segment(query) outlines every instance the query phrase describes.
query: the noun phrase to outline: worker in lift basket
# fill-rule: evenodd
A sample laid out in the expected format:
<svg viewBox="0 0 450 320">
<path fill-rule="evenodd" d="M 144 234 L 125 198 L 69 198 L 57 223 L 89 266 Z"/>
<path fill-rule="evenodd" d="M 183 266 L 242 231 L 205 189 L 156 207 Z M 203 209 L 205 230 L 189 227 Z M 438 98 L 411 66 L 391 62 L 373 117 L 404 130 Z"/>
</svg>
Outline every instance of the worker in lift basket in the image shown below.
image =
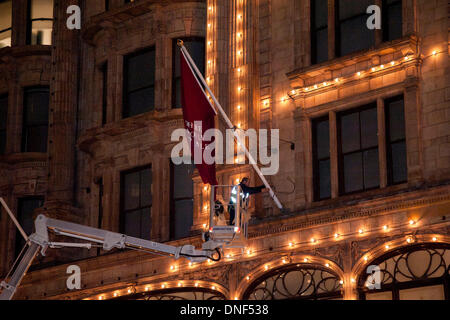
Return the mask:
<svg viewBox="0 0 450 320">
<path fill-rule="evenodd" d="M 249 187 L 248 185 L 249 181 L 249 177 L 244 177 L 239 184 L 233 187 L 231 193 L 230 197 L 230 201 L 228 205 L 228 210 L 230 217 L 229 223 L 232 225 L 234 224 L 235 214 L 235 208 L 237 200 L 237 193 L 240 187 L 241 191 L 240 198 L 241 205 L 240 203 L 241 208 L 248 205 L 249 196 L 253 194 L 261 193 L 264 188 L 265 190 L 265 184 L 257 187 Z"/>
</svg>

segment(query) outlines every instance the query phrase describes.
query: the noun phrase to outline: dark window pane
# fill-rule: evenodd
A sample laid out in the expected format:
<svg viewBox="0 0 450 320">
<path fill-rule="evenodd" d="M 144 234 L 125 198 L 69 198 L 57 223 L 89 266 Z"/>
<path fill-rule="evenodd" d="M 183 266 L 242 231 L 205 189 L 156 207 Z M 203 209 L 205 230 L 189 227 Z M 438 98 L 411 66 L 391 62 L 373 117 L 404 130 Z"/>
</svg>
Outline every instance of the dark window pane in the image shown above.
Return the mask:
<svg viewBox="0 0 450 320">
<path fill-rule="evenodd" d="M 122 220 L 121 229 L 125 234 L 136 237 L 146 239 L 151 239 L 151 225 L 152 187 L 152 175 L 151 168 L 143 168 L 143 169 L 122 173 L 121 183 L 122 191 Z"/>
<path fill-rule="evenodd" d="M 363 154 L 364 172 L 364 189 L 368 189 L 375 188 L 379 186 L 379 166 L 378 149 L 366 150 Z"/>
<path fill-rule="evenodd" d="M 320 200 L 328 198 L 331 196 L 330 169 L 329 135 L 330 137 L 329 128 L 329 122 L 328 118 L 321 118 L 319 119 L 315 119 L 312 124 L 313 136 L 313 154 L 314 196 L 316 200 Z"/>
<path fill-rule="evenodd" d="M 190 164 L 185 164 L 175 165 L 171 162 L 173 178 L 172 176 L 171 197 L 172 206 L 171 220 L 171 236 L 173 239 L 177 239 L 189 236 L 191 227 L 193 223 L 193 185 L 192 176 L 194 169 L 194 165 Z"/>
<path fill-rule="evenodd" d="M 363 14 L 366 14 L 367 7 L 374 3 L 373 2 L 372 0 L 338 0 L 339 6 L 339 19 L 342 20 Z"/>
<path fill-rule="evenodd" d="M 148 87 L 150 88 L 145 88 L 141 90 L 129 93 L 128 98 L 128 116 L 131 116 L 147 112 L 154 109 L 154 87 Z"/>
<path fill-rule="evenodd" d="M 173 50 L 172 91 L 172 102 L 173 108 L 181 108 L 181 86 L 180 79 L 181 75 L 180 62 L 180 50 L 177 44 L 177 39 L 173 39 Z M 205 42 L 204 38 L 198 37 L 190 37 L 188 38 L 182 38 L 184 45 L 188 52 L 191 56 L 200 72 L 204 75 L 205 71 Z"/>
<path fill-rule="evenodd" d="M 37 208 L 41 207 L 44 201 L 43 197 L 34 197 L 30 198 L 22 198 L 18 200 L 18 221 L 21 225 L 26 234 L 29 235 L 33 232 L 34 228 L 33 211 Z M 25 244 L 25 241 L 19 231 L 16 231 L 16 248 L 15 246 L 16 258 L 20 252 Z"/>
<path fill-rule="evenodd" d="M 402 36 L 402 1 L 383 1 L 383 35 L 384 41 L 389 41 L 403 37 Z"/>
<path fill-rule="evenodd" d="M 187 199 L 185 200 L 179 200 L 175 202 L 174 231 L 174 238 L 177 239 L 187 237 L 190 235 L 190 229 L 192 225 L 193 221 L 193 199 Z"/>
<path fill-rule="evenodd" d="M 401 142 L 394 143 L 390 146 L 391 150 L 392 163 L 390 164 L 392 167 L 392 177 L 391 183 L 394 184 L 401 183 L 407 181 L 407 174 L 406 151 L 406 145 L 405 141 L 399 141 Z"/>
<path fill-rule="evenodd" d="M 135 172 L 124 175 L 124 209 L 129 210 L 134 209 L 139 207 L 140 191 L 140 176 L 139 172 Z"/>
<path fill-rule="evenodd" d="M 316 39 L 313 39 L 314 48 L 313 49 L 313 63 L 318 63 L 329 60 L 328 59 L 328 28 L 326 28 L 313 32 L 313 37 Z"/>
<path fill-rule="evenodd" d="M 364 15 L 347 20 L 340 23 L 339 34 L 340 32 L 339 41 L 339 56 L 342 56 L 365 49 L 367 49 L 373 46 L 375 42 L 374 31 L 367 28 L 366 23 L 368 16 Z"/>
<path fill-rule="evenodd" d="M 396 99 L 389 101 L 388 99 L 386 102 L 386 108 L 388 117 L 389 125 L 388 123 L 389 137 L 390 141 L 394 141 L 405 138 L 405 126 L 404 111 L 403 98 Z"/>
<path fill-rule="evenodd" d="M 342 149 L 342 153 L 346 153 L 361 149 L 360 148 L 360 136 L 359 117 L 359 113 L 355 112 L 350 114 L 342 115 L 340 121 L 341 119 L 341 133 Z"/>
<path fill-rule="evenodd" d="M 27 147 L 25 152 L 46 152 L 47 148 L 48 128 L 47 126 L 29 126 L 26 131 L 24 139 L 25 139 L 25 143 Z"/>
<path fill-rule="evenodd" d="M 344 156 L 343 160 L 344 164 L 344 170 L 343 174 L 344 178 L 344 192 L 347 193 L 363 190 L 363 173 L 362 158 L 362 154 L 358 152 L 359 153 L 354 153 Z"/>
<path fill-rule="evenodd" d="M 312 64 L 319 63 L 328 60 L 328 0 L 312 0 L 311 3 L 311 60 Z"/>
<path fill-rule="evenodd" d="M 47 146 L 48 124 L 49 92 L 48 87 L 35 87 L 33 88 L 28 88 L 24 90 L 23 128 L 22 137 L 22 152 L 47 152 Z"/>
<path fill-rule="evenodd" d="M 378 134 L 377 111 L 376 107 L 365 110 L 361 111 L 360 116 L 361 138 L 361 147 L 364 149 L 376 146 L 378 145 Z"/>
<path fill-rule="evenodd" d="M 141 170 L 141 175 L 140 180 L 141 178 L 140 195 L 140 206 L 142 207 L 147 206 L 151 206 L 152 204 L 152 174 L 151 169 L 146 169 L 142 171 Z"/>
<path fill-rule="evenodd" d="M 140 214 L 141 216 L 140 226 L 141 225 L 140 235 L 139 237 L 143 239 L 147 239 L 147 240 L 151 239 L 151 208 L 145 208 L 147 209 L 142 209 Z"/>
<path fill-rule="evenodd" d="M 395 184 L 405 182 L 407 181 L 407 168 L 406 151 L 405 128 L 405 119 L 403 95 L 385 100 L 386 128 L 387 159 L 388 179 L 388 184 Z"/>
<path fill-rule="evenodd" d="M 326 199 L 331 197 L 331 190 L 330 169 L 330 160 L 319 161 L 319 172 L 320 180 L 319 195 L 320 199 Z"/>
<path fill-rule="evenodd" d="M 312 26 L 316 29 L 320 28 L 325 27 L 328 25 L 328 0 L 312 0 L 311 2 L 312 20 Z"/>
<path fill-rule="evenodd" d="M 329 122 L 327 118 L 326 120 L 318 121 L 315 124 L 315 135 L 317 158 L 319 159 L 328 158 L 329 156 Z"/>
<path fill-rule="evenodd" d="M 155 50 L 150 50 L 150 51 L 135 55 L 127 58 L 127 76 L 128 82 L 127 81 L 128 88 L 127 86 L 128 91 L 132 91 L 155 84 L 154 83 Z"/>
<path fill-rule="evenodd" d="M 127 235 L 140 238 L 141 234 L 141 211 L 139 210 L 134 210 L 136 211 L 131 211 L 127 212 L 125 218 L 124 233 Z"/>
<path fill-rule="evenodd" d="M 153 48 L 126 56 L 124 60 L 124 98 L 123 117 L 128 117 L 147 112 L 154 109 L 154 92 L 155 70 L 155 49 Z"/>
</svg>

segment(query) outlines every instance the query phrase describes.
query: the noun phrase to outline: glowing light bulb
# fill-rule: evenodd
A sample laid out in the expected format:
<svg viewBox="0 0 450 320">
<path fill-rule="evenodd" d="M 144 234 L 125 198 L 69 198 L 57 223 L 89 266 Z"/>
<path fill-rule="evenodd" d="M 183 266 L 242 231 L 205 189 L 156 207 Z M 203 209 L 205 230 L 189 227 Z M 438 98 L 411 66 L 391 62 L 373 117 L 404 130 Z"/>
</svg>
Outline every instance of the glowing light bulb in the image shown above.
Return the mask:
<svg viewBox="0 0 450 320">
<path fill-rule="evenodd" d="M 211 60 L 208 60 L 208 64 L 211 64 Z"/>
<path fill-rule="evenodd" d="M 335 232 L 334 237 L 336 240 L 339 236 L 339 234 L 337 233 L 336 234 Z"/>
<path fill-rule="evenodd" d="M 209 8 L 209 11 L 212 11 L 213 7 L 211 6 L 209 6 L 208 10 Z"/>
<path fill-rule="evenodd" d="M 265 270 L 268 270 L 269 268 L 269 266 L 267 265 L 265 265 Z"/>
<path fill-rule="evenodd" d="M 411 225 L 415 224 L 415 222 L 412 218 L 410 221 L 409 219 L 409 224 Z"/>
<path fill-rule="evenodd" d="M 236 70 L 240 73 L 241 72 L 241 68 L 239 68 Z"/>
<path fill-rule="evenodd" d="M 238 125 L 238 128 L 241 128 L 241 123 L 238 123 L 237 127 Z"/>
<path fill-rule="evenodd" d="M 436 236 L 435 238 L 434 236 L 432 239 L 433 242 L 436 242 L 437 240 Z"/>
<path fill-rule="evenodd" d="M 365 255 L 364 259 L 367 263 L 368 260 L 368 257 L 366 256 Z"/>
<path fill-rule="evenodd" d="M 388 249 L 391 247 L 389 245 L 385 245 L 385 248 Z"/>
<path fill-rule="evenodd" d="M 282 261 L 283 265 L 284 264 L 286 263 L 286 259 L 283 258 Z"/>
<path fill-rule="evenodd" d="M 294 95 L 295 95 L 296 91 L 295 90 L 291 90 L 291 94 Z"/>
<path fill-rule="evenodd" d="M 308 258 L 304 258 L 304 261 L 305 263 L 308 262 Z"/>
<path fill-rule="evenodd" d="M 238 110 L 241 110 L 241 106 L 239 104 L 237 107 Z"/>
<path fill-rule="evenodd" d="M 315 238 L 311 238 L 310 241 L 311 243 L 315 243 L 316 241 L 316 239 Z"/>
<path fill-rule="evenodd" d="M 380 68 L 383 69 L 384 67 L 384 65 L 381 65 Z"/>
<path fill-rule="evenodd" d="M 149 287 L 145 287 L 145 291 L 149 291 Z"/>
<path fill-rule="evenodd" d="M 328 268 L 330 266 L 329 263 L 327 263 L 324 265 Z"/>
<path fill-rule="evenodd" d="M 374 67 L 372 67 L 371 70 L 373 72 L 377 69 Z"/>
<path fill-rule="evenodd" d="M 351 278 L 351 282 L 354 283 L 355 283 L 355 279 L 353 278 Z"/>
<path fill-rule="evenodd" d="M 195 283 L 195 287 L 198 287 L 200 285 L 197 283 Z"/>
<path fill-rule="evenodd" d="M 133 291 L 130 289 L 127 290 L 128 294 L 129 294 Z"/>
<path fill-rule="evenodd" d="M 118 293 L 116 292 L 112 295 L 115 297 L 119 296 L 118 295 Z"/>
<path fill-rule="evenodd" d="M 408 55 L 407 57 L 406 55 L 404 58 L 405 61 L 408 61 L 409 59 Z"/>
<path fill-rule="evenodd" d="M 309 91 L 309 88 L 307 87 L 303 90 L 308 91 Z"/>
<path fill-rule="evenodd" d="M 339 82 L 339 78 L 335 78 L 335 81 L 336 83 Z"/>
<path fill-rule="evenodd" d="M 212 41 L 209 41 L 208 44 L 210 47 L 212 45 Z"/>
<path fill-rule="evenodd" d="M 289 242 L 289 247 L 293 247 L 293 243 L 291 242 Z"/>
<path fill-rule="evenodd" d="M 362 229 L 360 229 L 358 230 L 359 234 L 361 234 L 365 231 Z"/>
<path fill-rule="evenodd" d="M 323 82 L 323 85 L 326 86 L 327 84 L 327 82 Z"/>
<path fill-rule="evenodd" d="M 393 60 L 391 63 L 392 66 L 396 64 L 395 63 Z"/>
<path fill-rule="evenodd" d="M 194 263 L 190 262 L 188 263 L 189 267 L 192 267 L 194 265 L 192 264 Z"/>
<path fill-rule="evenodd" d="M 357 72 L 357 76 L 361 76 L 361 72 Z"/>
<path fill-rule="evenodd" d="M 406 239 L 407 243 L 411 243 L 412 242 L 412 238 L 410 237 L 409 237 Z"/>
<path fill-rule="evenodd" d="M 170 270 L 173 270 L 171 271 L 175 270 L 175 266 L 173 265 L 171 265 L 170 268 Z"/>
<path fill-rule="evenodd" d="M 207 191 L 208 189 L 208 187 L 206 186 L 204 186 L 204 191 Z"/>
<path fill-rule="evenodd" d="M 345 283 L 343 282 L 345 281 L 341 280 L 338 282 L 342 285 Z"/>
<path fill-rule="evenodd" d="M 388 227 L 387 225 L 384 225 L 383 228 L 384 231 L 387 231 Z"/>
<path fill-rule="evenodd" d="M 181 287 L 182 285 L 182 283 L 180 281 L 178 284 L 178 287 Z"/>
<path fill-rule="evenodd" d="M 214 286 L 212 286 L 211 289 L 214 290 L 217 288 Z"/>
<path fill-rule="evenodd" d="M 317 89 L 319 87 L 316 85 L 314 85 L 314 89 Z"/>
<path fill-rule="evenodd" d="M 435 49 L 432 53 L 432 55 L 436 55 L 437 53 L 437 51 Z"/>
<path fill-rule="evenodd" d="M 99 296 L 98 300 L 99 298 L 99 300 L 103 300 L 103 296 Z"/>
</svg>

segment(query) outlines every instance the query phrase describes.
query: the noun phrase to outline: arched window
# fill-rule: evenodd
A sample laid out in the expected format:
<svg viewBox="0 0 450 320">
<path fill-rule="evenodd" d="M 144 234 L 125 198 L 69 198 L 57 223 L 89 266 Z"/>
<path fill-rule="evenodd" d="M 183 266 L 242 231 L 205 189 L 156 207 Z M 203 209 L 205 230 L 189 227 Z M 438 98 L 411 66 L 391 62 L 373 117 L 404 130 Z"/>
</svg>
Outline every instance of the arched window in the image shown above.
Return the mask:
<svg viewBox="0 0 450 320">
<path fill-rule="evenodd" d="M 375 260 L 369 264 L 377 267 L 373 268 L 373 274 L 362 274 L 359 278 L 358 282 L 360 299 L 375 300 L 439 300 L 450 299 L 450 245 L 444 244 L 421 244 L 411 247 L 405 247 L 375 259 Z"/>
<path fill-rule="evenodd" d="M 318 266 L 297 264 L 276 269 L 256 280 L 246 291 L 243 296 L 243 300 L 272 300 L 295 299 L 311 299 L 315 300 L 322 299 L 342 299 L 342 294 L 341 290 L 342 288 L 341 279 L 331 271 Z"/>
<path fill-rule="evenodd" d="M 169 289 L 153 291 L 138 293 L 132 295 L 124 296 L 116 299 L 120 300 L 225 300 L 225 296 L 221 293 L 217 291 L 211 290 L 204 288 L 172 288 L 174 289 Z"/>
</svg>

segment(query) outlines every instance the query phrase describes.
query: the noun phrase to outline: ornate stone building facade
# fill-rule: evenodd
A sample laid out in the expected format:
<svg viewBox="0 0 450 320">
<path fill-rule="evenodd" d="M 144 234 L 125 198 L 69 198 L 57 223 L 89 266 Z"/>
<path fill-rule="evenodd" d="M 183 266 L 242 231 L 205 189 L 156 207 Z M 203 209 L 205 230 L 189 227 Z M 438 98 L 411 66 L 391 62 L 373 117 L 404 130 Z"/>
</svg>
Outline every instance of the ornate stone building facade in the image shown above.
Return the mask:
<svg viewBox="0 0 450 320">
<path fill-rule="evenodd" d="M 174 245 L 189 244 L 202 245 L 201 232 L 208 226 L 209 191 L 195 171 L 176 168 L 170 161 L 173 129 L 183 128 L 182 111 L 177 106 L 179 78 L 174 40 L 182 38 L 204 70 L 207 82 L 236 125 L 242 128 L 280 129 L 280 173 L 269 178 L 288 212 L 279 212 L 266 192 L 254 197 L 248 243 L 244 250 L 228 249 L 221 261 L 197 264 L 133 251 L 104 252 L 99 249 L 49 249 L 46 257 L 39 257 L 17 291 L 16 299 L 411 299 L 450 299 L 450 241 L 450 45 L 449 3 L 443 0 L 364 1 L 332 0 L 209 0 L 205 1 L 151 0 L 17 0 L 0 2 L 0 152 L 0 192 L 29 233 L 37 213 L 117 232 L 127 232 Z M 4 211 L 0 220 L 0 275 L 6 276 L 23 244 Z M 218 165 L 218 183 L 229 185 L 246 175 L 256 184 L 257 178 L 248 165 Z M 366 29 L 366 7 L 376 3 L 382 11 L 382 30 Z M 66 25 L 68 5 L 80 5 L 82 14 L 81 30 L 69 30 Z M 82 288 L 74 291 L 66 288 L 68 265 L 80 266 Z M 379 266 L 381 289 L 371 289 L 370 266 Z"/>
</svg>

